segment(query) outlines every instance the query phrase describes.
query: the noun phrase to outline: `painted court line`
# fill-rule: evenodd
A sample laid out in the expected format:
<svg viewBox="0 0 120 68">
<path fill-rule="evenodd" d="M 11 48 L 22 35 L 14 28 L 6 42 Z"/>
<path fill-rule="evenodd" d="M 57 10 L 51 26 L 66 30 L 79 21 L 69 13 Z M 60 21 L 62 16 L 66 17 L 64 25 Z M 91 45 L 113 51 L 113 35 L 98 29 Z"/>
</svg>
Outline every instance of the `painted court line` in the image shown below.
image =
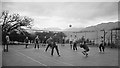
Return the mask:
<svg viewBox="0 0 120 68">
<path fill-rule="evenodd" d="M 13 50 L 16 52 L 24 56 L 25 56 L 30 59 L 36 62 L 38 62 L 38 63 L 43 65 L 44 66 L 48 66 L 44 64 L 28 56 L 20 52 L 18 52 L 19 50 Z M 42 57 L 44 57 L 52 59 L 56 61 L 67 65 L 74 66 L 73 64 L 68 63 L 58 60 L 45 56 Z M 12 50 L 14 49 L 12 48 L 11 48 Z M 20 51 L 21 51 L 22 50 L 20 50 Z"/>
<path fill-rule="evenodd" d="M 52 59 L 56 61 L 67 65 L 74 66 L 73 64 L 68 63 L 55 59 L 45 56 L 42 57 L 44 57 Z M 42 56 L 42 55 L 41 54 L 41 56 Z"/>
<path fill-rule="evenodd" d="M 28 56 L 27 56 L 24 54 L 20 52 L 13 50 L 16 52 L 32 60 L 38 63 L 43 65 L 44 66 L 48 66 L 44 64 Z"/>
</svg>

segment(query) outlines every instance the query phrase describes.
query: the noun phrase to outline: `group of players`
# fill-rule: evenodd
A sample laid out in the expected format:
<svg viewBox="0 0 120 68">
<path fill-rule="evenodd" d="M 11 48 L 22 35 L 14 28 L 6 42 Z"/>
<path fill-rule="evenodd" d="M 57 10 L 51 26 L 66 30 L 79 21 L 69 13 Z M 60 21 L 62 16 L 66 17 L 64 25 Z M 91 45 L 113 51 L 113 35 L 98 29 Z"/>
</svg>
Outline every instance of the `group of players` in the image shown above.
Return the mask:
<svg viewBox="0 0 120 68">
<path fill-rule="evenodd" d="M 70 45 L 71 49 L 74 49 L 72 50 L 77 51 L 77 45 L 78 45 L 85 50 L 81 52 L 87 57 L 88 55 L 87 51 L 88 53 L 89 51 L 89 47 L 88 47 L 84 38 L 84 36 L 82 37 L 82 41 L 83 42 L 79 43 L 76 35 L 75 34 L 75 38 L 72 38 L 72 34 L 69 40 L 70 41 Z"/>
<path fill-rule="evenodd" d="M 51 52 L 51 56 L 53 56 L 54 50 L 55 48 L 59 57 L 60 56 L 57 44 L 56 37 L 56 33 L 55 35 L 51 37 L 46 40 L 47 46 L 45 50 L 46 53 L 49 47 L 52 49 Z M 38 48 L 39 49 L 40 48 L 39 45 L 40 40 L 38 36 L 37 36 L 34 41 L 35 45 L 34 47 L 35 49 Z M 28 43 L 29 42 L 28 37 L 26 37 L 25 42 L 25 43 Z M 25 48 L 26 47 L 27 49 L 28 44 L 26 44 Z"/>
<path fill-rule="evenodd" d="M 77 51 L 77 46 L 79 45 L 81 49 L 82 48 L 85 50 L 83 51 L 82 52 L 87 58 L 88 54 L 89 50 L 90 50 L 84 38 L 85 37 L 82 37 L 82 41 L 84 42 L 80 43 L 79 43 L 77 37 L 75 36 L 74 38 L 70 37 L 69 39 L 70 47 L 72 50 Z M 50 37 L 46 40 L 47 46 L 45 50 L 46 53 L 49 47 L 50 48 L 52 49 L 51 52 L 51 56 L 53 56 L 54 50 L 54 48 L 57 52 L 58 56 L 60 56 L 59 49 L 57 45 L 56 37 L 56 33 L 54 36 Z M 40 42 L 38 35 L 35 39 L 35 43 L 34 41 L 35 45 L 34 48 L 38 48 L 39 50 L 39 40 Z M 103 51 L 104 53 L 104 47 L 105 49 L 104 45 L 103 40 L 102 42 L 99 46 L 99 49 L 101 53 Z M 25 42 L 28 43 L 28 37 L 26 37 Z M 26 49 L 28 45 L 29 44 L 26 44 Z M 72 36 L 72 35 L 71 34 L 71 36 Z"/>
<path fill-rule="evenodd" d="M 74 39 L 72 37 L 70 37 L 69 42 L 70 43 L 70 47 L 72 50 L 77 51 L 77 47 L 79 44 L 80 48 L 83 48 L 85 50 L 81 52 L 87 57 L 88 56 L 88 53 L 90 49 L 89 48 L 83 36 L 82 39 L 83 42 L 82 43 L 77 42 L 78 40 L 76 36 L 74 37 Z M 51 56 L 53 56 L 53 53 L 54 53 L 54 49 L 56 49 L 58 56 L 60 56 L 59 50 L 57 45 L 57 41 L 56 41 L 56 34 L 54 36 L 50 37 L 46 40 L 47 46 L 45 50 L 45 52 L 47 52 L 48 48 L 51 48 L 52 50 L 51 50 Z M 35 38 L 35 42 L 34 43 L 35 43 L 35 45 L 34 48 L 38 48 L 39 49 L 39 42 L 40 41 L 38 36 Z M 104 47 L 104 44 L 102 40 L 100 45 L 99 45 L 99 50 L 100 50 L 100 52 L 104 52 L 105 47 Z M 26 37 L 26 39 L 25 39 L 25 43 L 28 43 L 29 41 L 28 41 L 28 37 Z M 26 48 L 27 48 L 28 44 L 26 44 Z M 72 36 L 72 35 L 71 35 Z"/>
<path fill-rule="evenodd" d="M 77 38 L 75 35 L 74 39 L 72 38 L 69 39 L 70 46 L 72 50 L 77 51 L 77 47 L 78 45 L 85 50 L 81 52 L 87 57 L 88 55 L 89 50 L 90 50 L 86 43 L 85 39 L 83 38 L 85 37 L 82 37 L 82 41 L 84 42 L 80 43 L 79 43 Z M 51 56 L 53 56 L 54 50 L 55 48 L 59 57 L 60 55 L 59 50 L 57 44 L 56 38 L 57 34 L 54 34 L 54 36 L 50 37 L 46 40 L 47 46 L 45 50 L 46 53 L 49 47 L 50 48 L 52 49 L 51 52 Z M 40 48 L 39 45 L 40 40 L 38 36 L 37 36 L 34 41 L 35 45 L 34 48 L 38 48 L 39 49 Z M 101 43 L 99 46 L 99 48 L 100 52 L 104 52 L 105 46 L 104 47 L 104 43 L 102 40 Z M 25 40 L 24 40 L 26 44 L 25 47 L 26 49 L 28 46 L 30 41 L 29 40 L 27 36 Z M 8 42 L 10 41 L 9 36 L 6 36 L 7 43 Z M 7 46 L 8 48 L 8 43 Z"/>
</svg>

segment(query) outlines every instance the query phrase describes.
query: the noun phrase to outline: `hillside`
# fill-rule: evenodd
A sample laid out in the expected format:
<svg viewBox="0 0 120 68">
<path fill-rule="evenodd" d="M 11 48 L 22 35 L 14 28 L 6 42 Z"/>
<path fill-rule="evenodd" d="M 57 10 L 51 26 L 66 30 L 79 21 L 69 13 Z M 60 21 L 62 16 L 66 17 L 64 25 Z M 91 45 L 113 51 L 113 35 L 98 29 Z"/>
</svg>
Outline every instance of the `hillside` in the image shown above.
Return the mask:
<svg viewBox="0 0 120 68">
<path fill-rule="evenodd" d="M 68 28 L 63 30 L 64 31 L 71 31 L 69 32 L 74 31 L 79 31 L 83 29 L 84 28 Z"/>
<path fill-rule="evenodd" d="M 97 43 L 98 42 L 99 44 L 101 37 L 102 35 L 103 37 L 103 31 L 99 31 L 105 29 L 106 33 L 107 32 L 106 36 L 106 40 L 107 42 L 110 41 L 110 30 L 114 28 L 118 27 L 118 22 L 109 22 L 107 23 L 102 23 L 95 26 L 91 26 L 81 29 L 80 30 L 80 31 L 64 31 L 65 35 L 66 34 L 69 38 L 71 34 L 74 38 L 75 35 L 77 35 L 78 38 L 82 38 L 80 37 L 85 36 L 85 38 L 88 38 L 95 41 Z M 79 32 L 81 31 L 94 31 L 96 32 Z M 73 33 L 73 32 L 77 32 L 78 33 Z"/>
<path fill-rule="evenodd" d="M 85 27 L 87 28 L 82 29 L 82 31 L 97 30 L 102 30 L 103 29 L 108 30 L 118 27 L 118 22 L 109 22 L 107 23 L 102 23 L 95 26 Z"/>
</svg>

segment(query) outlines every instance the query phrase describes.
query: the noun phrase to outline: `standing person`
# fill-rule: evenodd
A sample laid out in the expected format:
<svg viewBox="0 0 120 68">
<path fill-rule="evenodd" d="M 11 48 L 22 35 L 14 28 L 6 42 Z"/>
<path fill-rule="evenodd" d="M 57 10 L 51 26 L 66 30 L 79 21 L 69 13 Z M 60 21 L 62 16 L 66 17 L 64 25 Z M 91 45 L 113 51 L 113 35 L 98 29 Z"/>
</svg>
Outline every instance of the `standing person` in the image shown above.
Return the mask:
<svg viewBox="0 0 120 68">
<path fill-rule="evenodd" d="M 102 40 L 101 43 L 99 46 L 99 48 L 100 52 L 104 52 L 105 46 L 104 47 L 104 42 Z"/>
<path fill-rule="evenodd" d="M 77 38 L 76 35 L 73 41 L 73 50 L 75 51 L 76 50 L 77 52 Z"/>
<path fill-rule="evenodd" d="M 45 50 L 47 53 L 48 48 L 52 46 L 52 38 L 51 37 L 46 40 L 47 44 L 47 46 Z"/>
<path fill-rule="evenodd" d="M 25 48 L 29 47 L 28 46 L 29 40 L 27 36 L 24 41 L 25 43 Z"/>
<path fill-rule="evenodd" d="M 71 50 L 72 49 L 72 45 L 73 41 L 72 36 L 71 34 L 69 41 L 70 45 Z"/>
<path fill-rule="evenodd" d="M 65 42 L 65 37 L 63 37 L 62 40 L 62 46 L 64 46 Z"/>
<path fill-rule="evenodd" d="M 82 44 L 79 46 L 85 50 L 81 52 L 85 55 L 86 55 L 87 58 L 88 54 L 87 52 L 89 51 L 89 47 L 87 45 L 85 41 L 84 40 L 83 44 Z"/>
<path fill-rule="evenodd" d="M 41 37 L 41 42 L 40 42 L 43 47 L 44 45 L 44 37 Z"/>
<path fill-rule="evenodd" d="M 4 46 L 4 47 L 6 50 L 7 53 L 8 51 L 8 44 L 10 43 L 10 39 L 8 35 L 6 35 L 5 40 L 6 38 L 6 42 Z"/>
<path fill-rule="evenodd" d="M 44 39 L 43 46 L 46 46 L 47 37 L 45 35 Z"/>
<path fill-rule="evenodd" d="M 53 37 L 52 42 L 52 47 L 51 56 L 53 56 L 54 48 L 55 48 L 59 57 L 60 57 L 60 56 L 57 44 L 56 39 L 56 33 Z"/>
<path fill-rule="evenodd" d="M 39 49 L 39 42 L 40 40 L 38 36 L 35 38 L 35 47 L 34 48 L 38 47 L 37 48 Z"/>
<path fill-rule="evenodd" d="M 81 39 L 82 41 L 83 43 L 85 41 L 85 37 L 83 35 Z"/>
</svg>

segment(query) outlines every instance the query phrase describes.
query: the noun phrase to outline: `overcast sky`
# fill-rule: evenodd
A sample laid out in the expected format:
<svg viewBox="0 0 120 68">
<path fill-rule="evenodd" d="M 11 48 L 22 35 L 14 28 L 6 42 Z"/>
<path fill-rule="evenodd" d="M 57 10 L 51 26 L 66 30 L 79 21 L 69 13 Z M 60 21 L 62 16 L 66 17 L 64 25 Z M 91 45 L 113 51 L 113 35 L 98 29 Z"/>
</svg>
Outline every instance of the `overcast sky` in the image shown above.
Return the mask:
<svg viewBox="0 0 120 68">
<path fill-rule="evenodd" d="M 56 27 L 62 29 L 70 28 L 69 27 L 70 23 L 72 26 L 73 27 L 79 28 L 84 27 L 95 25 L 102 23 L 114 21 L 117 21 L 118 19 L 118 3 L 116 2 L 3 2 L 2 4 L 3 10 L 9 10 L 11 14 L 12 13 L 19 13 L 19 14 L 24 16 L 28 16 L 34 19 L 34 27 L 44 29 L 42 28 L 47 28 Z"/>
</svg>

